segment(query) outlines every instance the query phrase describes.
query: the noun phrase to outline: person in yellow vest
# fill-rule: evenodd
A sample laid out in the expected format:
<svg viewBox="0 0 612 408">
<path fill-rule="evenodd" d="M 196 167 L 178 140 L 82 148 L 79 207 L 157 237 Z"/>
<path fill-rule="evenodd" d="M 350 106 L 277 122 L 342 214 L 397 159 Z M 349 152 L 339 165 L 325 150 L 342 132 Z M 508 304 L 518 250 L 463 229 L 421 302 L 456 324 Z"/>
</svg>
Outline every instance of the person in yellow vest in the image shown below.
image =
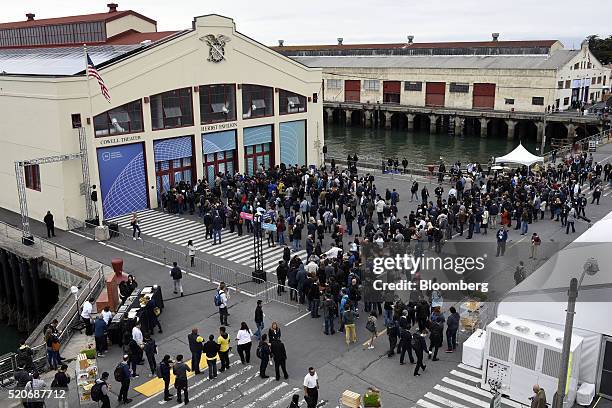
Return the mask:
<svg viewBox="0 0 612 408">
<path fill-rule="evenodd" d="M 226 333 L 226 329 L 223 325 L 219 329 L 220 334 L 217 339 L 217 343 L 219 344 L 220 348 L 219 352 L 219 356 L 221 364 L 220 372 L 222 372 L 226 369 L 230 368 L 229 356 L 230 346 L 230 336 Z"/>
</svg>

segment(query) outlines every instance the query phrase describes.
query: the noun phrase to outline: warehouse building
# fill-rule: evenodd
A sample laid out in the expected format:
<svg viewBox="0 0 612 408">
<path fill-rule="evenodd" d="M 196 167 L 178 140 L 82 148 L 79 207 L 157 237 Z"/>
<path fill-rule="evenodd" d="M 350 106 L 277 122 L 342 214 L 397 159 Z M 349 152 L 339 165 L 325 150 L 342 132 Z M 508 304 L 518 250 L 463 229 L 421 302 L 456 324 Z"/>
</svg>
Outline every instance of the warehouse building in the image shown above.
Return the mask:
<svg viewBox="0 0 612 408">
<path fill-rule="evenodd" d="M 117 4 L 108 4 L 109 12 L 38 20 L 31 14 L 22 22 L 0 24 L 0 110 L 4 118 L 0 123 L 0 182 L 7 187 L 0 199 L 0 206 L 19 212 L 14 161 L 25 160 L 25 188 L 30 216 L 39 220 L 50 209 L 59 226 L 65 226 L 65 216 L 85 219 L 91 185 L 97 185 L 101 195 L 97 210 L 106 219 L 146 208 L 157 208 L 159 194 L 182 180 L 192 183 L 205 178 L 213 182 L 216 174 L 237 171 L 251 175 L 261 165 L 311 165 L 320 163 L 323 143 L 322 102 L 320 98 L 322 75 L 320 68 L 309 68 L 280 54 L 237 31 L 232 19 L 217 15 L 196 16 L 191 29 L 158 33 L 155 21 L 133 11 L 119 11 Z M 84 44 L 108 90 L 110 100 L 106 99 L 96 78 L 86 79 Z M 70 160 L 84 148 L 78 143 L 84 134 L 89 182 L 84 177 L 83 160 Z M 27 160 L 54 157 L 53 164 L 28 165 Z"/>
</svg>

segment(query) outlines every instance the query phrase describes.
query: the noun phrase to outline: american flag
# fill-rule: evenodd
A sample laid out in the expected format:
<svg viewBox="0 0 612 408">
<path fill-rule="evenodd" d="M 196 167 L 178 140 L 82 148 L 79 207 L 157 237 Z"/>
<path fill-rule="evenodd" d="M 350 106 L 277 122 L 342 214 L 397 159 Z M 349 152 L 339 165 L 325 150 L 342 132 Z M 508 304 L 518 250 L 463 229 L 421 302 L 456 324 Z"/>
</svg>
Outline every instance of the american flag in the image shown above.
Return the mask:
<svg viewBox="0 0 612 408">
<path fill-rule="evenodd" d="M 88 53 L 86 53 L 87 63 L 87 73 L 88 77 L 94 77 L 98 82 L 102 94 L 110 104 L 110 96 L 109 91 L 102 78 L 99 74 L 95 66 Z"/>
</svg>

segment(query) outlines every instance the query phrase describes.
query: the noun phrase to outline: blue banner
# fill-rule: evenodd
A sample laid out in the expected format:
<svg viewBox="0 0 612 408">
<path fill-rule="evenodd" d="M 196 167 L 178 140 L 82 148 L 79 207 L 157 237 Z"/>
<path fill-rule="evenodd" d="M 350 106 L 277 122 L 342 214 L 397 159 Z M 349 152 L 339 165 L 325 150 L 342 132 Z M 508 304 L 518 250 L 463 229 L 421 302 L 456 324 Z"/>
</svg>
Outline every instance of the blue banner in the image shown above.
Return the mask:
<svg viewBox="0 0 612 408">
<path fill-rule="evenodd" d="M 264 230 L 276 231 L 276 225 L 272 223 L 265 223 L 265 222 L 261 224 L 261 225 Z"/>
<path fill-rule="evenodd" d="M 166 161 L 188 157 L 192 157 L 193 153 L 192 144 L 192 137 L 190 136 L 160 140 L 155 140 L 153 144 L 154 150 L 154 158 L 155 162 Z"/>
<path fill-rule="evenodd" d="M 148 208 L 146 177 L 144 162 L 143 143 L 136 143 L 124 145 L 97 149 L 98 166 L 104 218 L 108 219 Z"/>
<path fill-rule="evenodd" d="M 208 154 L 236 149 L 236 130 L 229 130 L 231 131 L 226 131 L 204 134 L 202 135 L 203 147 L 203 153 Z"/>
<path fill-rule="evenodd" d="M 281 162 L 288 166 L 299 165 L 304 165 L 306 161 L 306 120 L 299 120 L 301 121 L 284 122 L 280 123 L 279 127 L 280 135 L 280 156 Z"/>
</svg>

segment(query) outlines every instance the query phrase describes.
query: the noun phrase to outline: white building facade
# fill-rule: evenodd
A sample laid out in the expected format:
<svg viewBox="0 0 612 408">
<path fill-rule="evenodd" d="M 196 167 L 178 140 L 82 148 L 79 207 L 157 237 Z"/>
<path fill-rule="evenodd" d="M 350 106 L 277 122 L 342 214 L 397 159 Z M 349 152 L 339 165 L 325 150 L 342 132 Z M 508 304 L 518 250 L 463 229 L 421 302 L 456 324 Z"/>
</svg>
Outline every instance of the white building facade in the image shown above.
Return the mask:
<svg viewBox="0 0 612 408">
<path fill-rule="evenodd" d="M 99 187 L 98 213 L 106 219 L 146 208 L 157 208 L 159 194 L 182 180 L 193 184 L 199 179 L 214 181 L 215 174 L 235 171 L 250 175 L 261 165 L 319 165 L 322 160 L 323 133 L 321 88 L 322 74 L 320 69 L 306 67 L 237 32 L 233 20 L 215 14 L 194 18 L 192 29 L 173 33 L 161 39 L 131 45 L 90 47 L 90 55 L 111 94 L 110 103 L 105 99 L 95 78 L 87 81 L 83 74 L 85 62 L 83 51 L 79 49 L 80 67 L 64 69 L 70 58 L 58 57 L 47 62 L 38 60 L 39 68 L 23 64 L 12 53 L 28 52 L 0 49 L 0 71 L 7 70 L 7 75 L 0 75 L 0 110 L 4 118 L 0 123 L 0 180 L 5 187 L 0 206 L 18 212 L 19 206 L 13 161 L 79 152 L 79 132 L 81 127 L 86 130 L 91 183 Z M 83 220 L 86 215 L 80 161 L 72 160 L 26 168 L 26 189 L 30 217 L 41 220 L 48 209 L 55 215 L 56 225 L 64 228 L 66 215 Z"/>
</svg>

